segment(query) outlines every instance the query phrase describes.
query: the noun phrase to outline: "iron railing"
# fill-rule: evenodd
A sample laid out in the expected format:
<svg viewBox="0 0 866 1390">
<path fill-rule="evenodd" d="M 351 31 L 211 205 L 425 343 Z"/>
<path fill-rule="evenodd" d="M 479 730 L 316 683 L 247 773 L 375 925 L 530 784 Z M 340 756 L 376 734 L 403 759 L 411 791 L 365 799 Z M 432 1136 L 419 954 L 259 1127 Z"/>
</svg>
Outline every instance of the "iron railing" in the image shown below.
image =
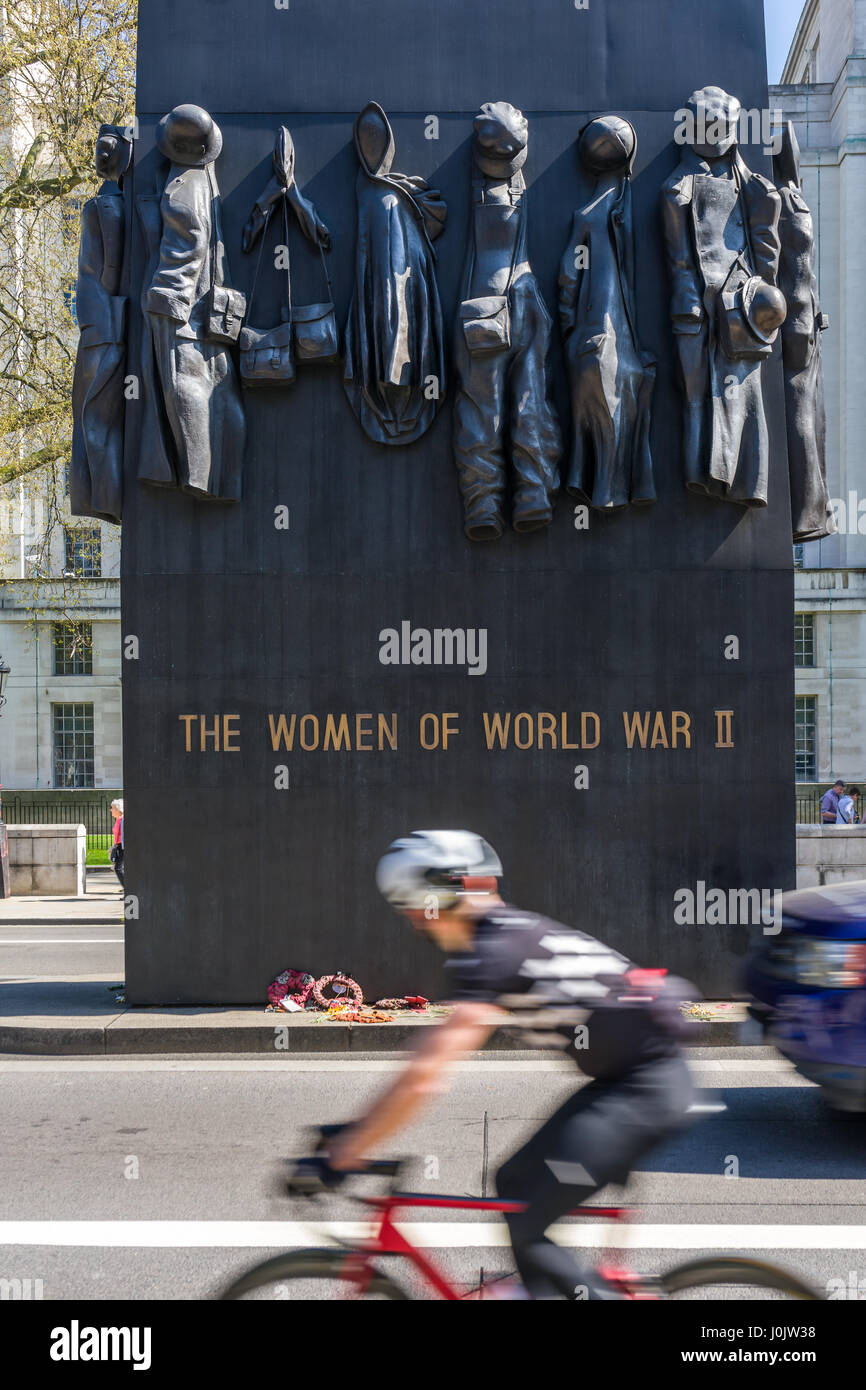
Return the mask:
<svg viewBox="0 0 866 1390">
<path fill-rule="evenodd" d="M 110 810 L 111 799 L 79 802 L 65 797 L 53 798 L 49 801 L 37 801 L 23 800 L 15 795 L 2 794 L 2 815 L 6 824 L 84 824 L 89 838 L 111 836 L 113 831 L 113 821 Z"/>
<path fill-rule="evenodd" d="M 15 795 L 2 794 L 2 817 L 8 824 L 57 824 L 80 823 L 86 826 L 88 835 L 112 835 L 113 821 L 110 811 L 111 800 L 78 802 L 65 796 L 49 801 L 32 802 L 28 800 L 23 801 Z M 820 824 L 820 795 L 817 791 L 796 795 L 796 824 Z"/>
<path fill-rule="evenodd" d="M 821 823 L 820 807 L 821 793 L 817 792 L 796 794 L 796 823 L 805 825 Z"/>
</svg>

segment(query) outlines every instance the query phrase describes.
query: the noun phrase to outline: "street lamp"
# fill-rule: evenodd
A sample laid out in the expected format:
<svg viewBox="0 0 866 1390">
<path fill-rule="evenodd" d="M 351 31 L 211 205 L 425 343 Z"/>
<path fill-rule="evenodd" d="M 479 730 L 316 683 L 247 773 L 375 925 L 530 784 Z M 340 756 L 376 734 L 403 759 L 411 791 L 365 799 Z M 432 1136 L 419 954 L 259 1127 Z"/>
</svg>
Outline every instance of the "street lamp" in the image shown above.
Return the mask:
<svg viewBox="0 0 866 1390">
<path fill-rule="evenodd" d="M 0 782 L 0 898 L 5 898 L 11 896 L 11 889 L 8 854 L 8 838 L 5 824 L 2 819 L 2 782 Z M 7 680 L 10 673 L 10 667 L 0 655 L 0 711 L 6 702 L 5 689 Z"/>
</svg>

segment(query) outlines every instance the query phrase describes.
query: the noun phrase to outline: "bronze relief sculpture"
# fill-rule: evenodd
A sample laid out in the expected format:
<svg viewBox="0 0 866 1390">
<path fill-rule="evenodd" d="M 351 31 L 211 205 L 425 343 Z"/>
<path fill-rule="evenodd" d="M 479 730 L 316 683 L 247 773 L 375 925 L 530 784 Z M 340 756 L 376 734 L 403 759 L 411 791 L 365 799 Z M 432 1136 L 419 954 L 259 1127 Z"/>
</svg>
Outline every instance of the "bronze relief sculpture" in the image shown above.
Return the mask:
<svg viewBox="0 0 866 1390">
<path fill-rule="evenodd" d="M 132 142 L 120 126 L 101 125 L 95 151 L 95 167 L 104 180 L 100 189 L 82 208 L 76 295 L 76 315 L 80 331 L 72 388 L 73 430 L 69 474 L 70 511 L 76 516 L 87 516 L 118 523 L 122 520 L 127 297 L 124 293 L 125 216 L 122 185 L 132 157 Z"/>
<path fill-rule="evenodd" d="M 782 200 L 773 183 L 748 169 L 737 148 L 740 102 L 718 88 L 710 87 L 694 92 L 688 101 L 689 133 L 681 162 L 662 187 L 661 198 L 665 245 L 672 290 L 671 313 L 685 404 L 684 441 L 686 487 L 699 493 L 748 506 L 767 505 L 769 443 L 762 387 L 762 360 L 770 355 L 785 313 L 785 299 L 777 287 L 780 254 L 779 221 Z"/>
<path fill-rule="evenodd" d="M 296 158 L 294 144 L 289 130 L 283 126 L 277 131 L 272 159 L 273 173 L 266 187 L 256 201 L 243 231 L 243 249 L 246 254 L 252 252 L 262 233 L 272 212 L 284 201 L 288 204 L 304 235 L 310 242 L 326 251 L 331 247 L 330 233 L 311 202 L 301 194 L 296 177 Z"/>
<path fill-rule="evenodd" d="M 559 313 L 570 385 L 574 437 L 566 486 L 569 493 L 598 509 L 609 511 L 656 501 L 650 445 L 651 405 L 656 373 L 655 359 L 641 348 L 637 332 L 631 178 L 637 145 L 635 129 L 624 118 L 613 115 L 594 119 L 580 133 L 578 148 L 582 164 L 596 181 L 590 202 L 575 212 L 559 278 Z"/>
<path fill-rule="evenodd" d="M 782 201 L 780 225 L 781 251 L 779 286 L 785 296 L 789 312 L 781 331 L 785 391 L 788 453 L 794 543 L 799 543 L 834 535 L 837 529 L 826 486 L 826 431 L 821 336 L 830 321 L 820 312 L 815 266 L 815 241 L 812 215 L 802 193 L 799 163 L 799 147 L 792 122 L 783 128 L 781 148 L 774 158 L 774 176 Z"/>
<path fill-rule="evenodd" d="M 446 388 L 443 323 L 437 282 L 434 242 L 444 229 L 447 210 L 437 191 L 430 189 L 423 178 L 394 173 L 395 142 L 390 122 L 379 104 L 371 101 L 358 116 L 353 134 L 359 166 L 356 188 L 358 221 L 355 263 L 355 287 L 345 333 L 344 389 L 359 423 L 372 440 L 389 445 L 408 445 L 425 434 L 439 410 Z"/>
<path fill-rule="evenodd" d="M 507 102 L 484 103 L 476 120 L 473 146 L 472 223 L 456 336 L 455 361 L 458 384 L 454 418 L 454 451 L 464 505 L 464 530 L 470 539 L 497 539 L 504 532 L 506 496 L 510 484 L 512 523 L 517 532 L 529 532 L 548 526 L 552 518 L 561 449 L 560 427 L 547 395 L 547 361 L 552 323 L 527 257 L 526 188 L 522 169 L 527 157 L 528 123 L 523 113 Z"/>
<path fill-rule="evenodd" d="M 154 198 L 138 203 L 151 253 L 151 267 L 142 297 L 147 324 L 142 371 L 150 389 L 142 392 L 145 415 L 139 476 L 146 481 L 175 486 L 209 501 L 236 501 L 240 496 L 246 421 L 238 377 L 230 349 L 239 337 L 245 306 L 244 296 L 229 287 L 221 225 L 219 192 L 213 166 L 222 148 L 222 133 L 207 112 L 193 104 L 175 107 L 159 124 L 156 144 L 171 165 L 159 203 L 159 226 L 154 215 Z"/>
<path fill-rule="evenodd" d="M 249 305 L 251 315 L 268 231 L 274 215 L 283 241 L 285 299 L 281 306 L 281 323 L 273 329 L 258 329 L 247 323 L 241 333 L 241 376 L 246 385 L 285 385 L 294 381 L 296 364 L 337 362 L 339 357 L 339 342 L 334 305 L 325 255 L 331 245 L 330 233 L 312 203 L 301 194 L 296 182 L 294 145 L 289 130 L 282 126 L 277 133 L 273 156 L 273 174 L 267 186 L 255 203 L 244 231 L 243 248 L 248 253 L 260 242 Z M 327 293 L 325 300 L 309 305 L 294 304 L 289 243 L 290 210 L 303 233 L 319 252 Z"/>
</svg>

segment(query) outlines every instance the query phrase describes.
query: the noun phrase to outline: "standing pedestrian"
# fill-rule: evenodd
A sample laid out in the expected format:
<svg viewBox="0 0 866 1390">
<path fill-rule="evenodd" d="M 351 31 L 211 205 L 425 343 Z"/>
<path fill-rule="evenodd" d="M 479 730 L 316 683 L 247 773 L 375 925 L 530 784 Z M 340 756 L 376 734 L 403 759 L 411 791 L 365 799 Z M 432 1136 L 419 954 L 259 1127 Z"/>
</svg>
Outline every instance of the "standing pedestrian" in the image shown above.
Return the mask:
<svg viewBox="0 0 866 1390">
<path fill-rule="evenodd" d="M 821 820 L 823 824 L 836 825 L 839 808 L 839 801 L 845 790 L 845 782 L 841 779 L 836 779 L 832 787 L 824 795 L 821 801 Z"/>
<path fill-rule="evenodd" d="M 124 806 L 122 798 L 112 802 L 110 810 L 114 821 L 113 834 L 113 841 L 110 851 L 110 858 L 118 879 L 123 887 L 124 881 Z"/>
<path fill-rule="evenodd" d="M 857 813 L 857 802 L 860 793 L 858 787 L 852 786 L 849 791 L 840 796 L 836 821 L 836 825 L 855 825 L 859 820 Z"/>
</svg>

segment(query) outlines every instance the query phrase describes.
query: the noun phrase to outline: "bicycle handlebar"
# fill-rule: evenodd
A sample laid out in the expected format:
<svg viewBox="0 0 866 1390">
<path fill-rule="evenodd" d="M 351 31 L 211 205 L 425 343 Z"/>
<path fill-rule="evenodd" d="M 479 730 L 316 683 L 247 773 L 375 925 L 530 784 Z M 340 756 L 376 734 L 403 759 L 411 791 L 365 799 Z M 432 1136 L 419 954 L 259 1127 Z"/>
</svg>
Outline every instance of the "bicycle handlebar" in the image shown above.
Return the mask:
<svg viewBox="0 0 866 1390">
<path fill-rule="evenodd" d="M 406 1160 L 400 1159 L 391 1160 L 372 1160 L 359 1169 L 343 1170 L 347 1176 L 369 1174 L 385 1177 L 396 1177 Z M 327 1149 L 331 1140 L 350 1127 L 349 1125 L 335 1124 L 326 1125 L 313 1127 L 312 1132 L 319 1138 L 315 1148 L 315 1153 L 320 1154 Z"/>
<path fill-rule="evenodd" d="M 314 1195 L 333 1186 L 337 1186 L 349 1177 L 366 1175 L 392 1179 L 396 1179 L 405 1161 L 401 1159 L 373 1160 L 357 1168 L 338 1170 L 328 1170 L 326 1154 L 332 1140 L 348 1126 L 341 1125 L 326 1125 L 313 1128 L 312 1132 L 316 1137 L 313 1154 L 288 1161 L 290 1170 L 287 1188 L 290 1195 Z"/>
</svg>

